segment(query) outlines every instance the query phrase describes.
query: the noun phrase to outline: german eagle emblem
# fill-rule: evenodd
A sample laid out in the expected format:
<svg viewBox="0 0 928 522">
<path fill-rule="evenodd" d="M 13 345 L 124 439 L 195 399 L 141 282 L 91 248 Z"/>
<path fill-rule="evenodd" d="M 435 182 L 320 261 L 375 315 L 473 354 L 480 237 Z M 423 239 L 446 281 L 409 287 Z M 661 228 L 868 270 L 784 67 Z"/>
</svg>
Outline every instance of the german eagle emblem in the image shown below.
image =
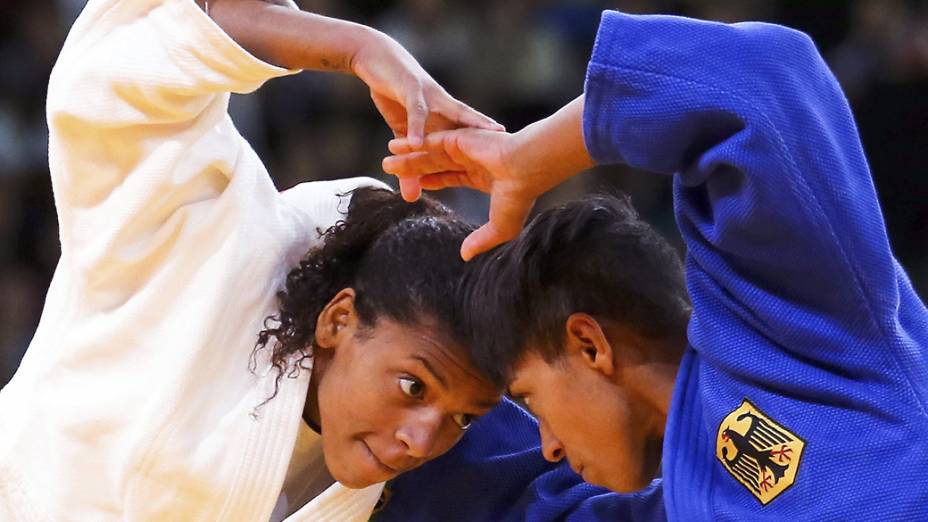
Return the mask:
<svg viewBox="0 0 928 522">
<path fill-rule="evenodd" d="M 765 506 L 794 483 L 805 444 L 799 437 L 774 421 L 745 399 L 740 406 L 723 420 L 718 431 L 716 456 L 726 470 L 755 496 Z"/>
</svg>

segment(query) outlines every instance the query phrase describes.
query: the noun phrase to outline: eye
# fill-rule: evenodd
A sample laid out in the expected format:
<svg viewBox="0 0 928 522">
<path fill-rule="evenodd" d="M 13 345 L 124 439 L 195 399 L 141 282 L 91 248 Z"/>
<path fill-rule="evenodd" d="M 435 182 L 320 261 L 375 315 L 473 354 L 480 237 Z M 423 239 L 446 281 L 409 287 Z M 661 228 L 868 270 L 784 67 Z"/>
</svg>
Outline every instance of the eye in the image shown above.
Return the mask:
<svg viewBox="0 0 928 522">
<path fill-rule="evenodd" d="M 467 414 L 456 414 L 452 417 L 455 423 L 463 430 L 467 430 L 476 419 L 477 418 L 475 415 Z"/>
<path fill-rule="evenodd" d="M 400 387 L 404 394 L 413 398 L 420 398 L 424 395 L 425 385 L 416 379 L 408 377 L 401 377 L 399 380 Z"/>
</svg>

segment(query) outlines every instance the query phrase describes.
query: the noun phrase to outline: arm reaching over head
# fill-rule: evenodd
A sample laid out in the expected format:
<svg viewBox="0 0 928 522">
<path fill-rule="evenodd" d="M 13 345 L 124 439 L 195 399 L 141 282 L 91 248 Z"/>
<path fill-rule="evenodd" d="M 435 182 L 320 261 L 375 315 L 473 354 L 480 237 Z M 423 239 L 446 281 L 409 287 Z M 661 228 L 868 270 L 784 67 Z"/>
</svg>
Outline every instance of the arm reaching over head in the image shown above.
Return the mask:
<svg viewBox="0 0 928 522">
<path fill-rule="evenodd" d="M 142 259 L 172 242 L 184 215 L 204 207 L 203 202 L 217 200 L 241 171 L 259 186 L 273 190 L 264 168 L 225 114 L 229 93 L 251 93 L 267 80 L 302 68 L 353 73 L 369 85 L 373 99 L 396 134 L 414 141 L 425 132 L 467 125 L 499 130 L 500 126 L 449 96 L 400 45 L 382 33 L 357 24 L 302 12 L 283 1 L 213 0 L 197 5 L 189 0 L 97 0 L 89 4 L 71 32 L 52 75 L 49 88 L 50 165 L 60 218 L 62 247 L 67 256 L 74 250 L 83 272 L 111 281 L 123 274 L 133 281 L 156 265 Z"/>
<path fill-rule="evenodd" d="M 462 127 L 474 127 L 502 131 L 501 125 L 450 96 L 418 63 L 402 46 L 385 34 L 366 26 L 300 11 L 288 0 L 198 0 L 211 17 L 242 46 L 259 58 L 273 64 L 291 69 L 306 69 L 354 74 L 369 86 L 374 103 L 396 136 L 406 136 L 417 147 L 425 132 Z"/>
</svg>

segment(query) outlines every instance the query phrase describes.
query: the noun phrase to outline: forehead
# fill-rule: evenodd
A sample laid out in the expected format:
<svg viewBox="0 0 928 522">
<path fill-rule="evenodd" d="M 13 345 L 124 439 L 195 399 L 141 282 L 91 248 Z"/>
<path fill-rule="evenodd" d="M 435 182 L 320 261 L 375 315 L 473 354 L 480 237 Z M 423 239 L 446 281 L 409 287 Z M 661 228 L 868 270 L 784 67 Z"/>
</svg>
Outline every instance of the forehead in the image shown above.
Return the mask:
<svg viewBox="0 0 928 522">
<path fill-rule="evenodd" d="M 417 366 L 440 383 L 441 387 L 456 394 L 466 393 L 484 396 L 499 396 L 498 392 L 469 361 L 463 347 L 451 342 L 436 321 L 427 321 L 415 326 L 402 325 L 392 320 L 380 318 L 373 329 L 371 337 L 377 341 L 378 349 L 388 361 Z"/>
<path fill-rule="evenodd" d="M 377 341 L 378 349 L 391 358 L 416 354 L 439 360 L 443 363 L 452 365 L 465 372 L 472 371 L 476 376 L 477 372 L 470 367 L 462 348 L 450 341 L 436 322 L 430 320 L 418 325 L 405 325 L 388 318 L 378 318 L 375 324 L 365 336 Z"/>
<path fill-rule="evenodd" d="M 529 349 L 517 362 L 513 368 L 513 373 L 510 383 L 509 388 L 512 393 L 518 394 L 529 389 L 533 388 L 542 383 L 552 375 L 556 370 L 557 362 L 549 363 L 537 352 Z"/>
</svg>

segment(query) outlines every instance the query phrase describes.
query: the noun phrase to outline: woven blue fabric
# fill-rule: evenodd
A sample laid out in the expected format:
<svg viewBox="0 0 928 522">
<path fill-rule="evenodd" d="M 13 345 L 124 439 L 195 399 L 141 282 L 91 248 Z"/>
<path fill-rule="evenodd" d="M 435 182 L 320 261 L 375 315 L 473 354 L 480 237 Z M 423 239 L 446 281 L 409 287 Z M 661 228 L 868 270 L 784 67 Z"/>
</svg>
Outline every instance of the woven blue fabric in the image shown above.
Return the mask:
<svg viewBox="0 0 928 522">
<path fill-rule="evenodd" d="M 679 373 L 664 443 L 662 492 L 669 520 L 706 521 L 782 520 L 847 521 L 928 521 L 928 313 L 892 254 L 872 182 L 852 114 L 838 85 L 807 35 L 780 26 L 756 23 L 728 25 L 667 16 L 631 16 L 607 11 L 603 17 L 587 76 L 583 134 L 589 151 L 599 163 L 618 163 L 673 176 L 675 215 L 687 247 L 686 276 L 694 310 L 688 333 L 690 344 Z M 721 423 L 746 400 L 806 443 L 793 485 L 764 505 L 715 457 Z"/>
<path fill-rule="evenodd" d="M 619 495 L 583 482 L 565 462 L 554 464 L 545 461 L 541 452 L 537 423 L 529 414 L 507 399 L 475 423 L 460 442 L 447 454 L 395 479 L 387 485 L 388 499 L 382 510 L 372 518 L 378 522 L 420 521 L 531 522 L 561 521 L 576 522 L 606 520 L 631 522 L 661 520 L 665 519 L 659 479 L 646 490 L 633 495 Z"/>
</svg>

